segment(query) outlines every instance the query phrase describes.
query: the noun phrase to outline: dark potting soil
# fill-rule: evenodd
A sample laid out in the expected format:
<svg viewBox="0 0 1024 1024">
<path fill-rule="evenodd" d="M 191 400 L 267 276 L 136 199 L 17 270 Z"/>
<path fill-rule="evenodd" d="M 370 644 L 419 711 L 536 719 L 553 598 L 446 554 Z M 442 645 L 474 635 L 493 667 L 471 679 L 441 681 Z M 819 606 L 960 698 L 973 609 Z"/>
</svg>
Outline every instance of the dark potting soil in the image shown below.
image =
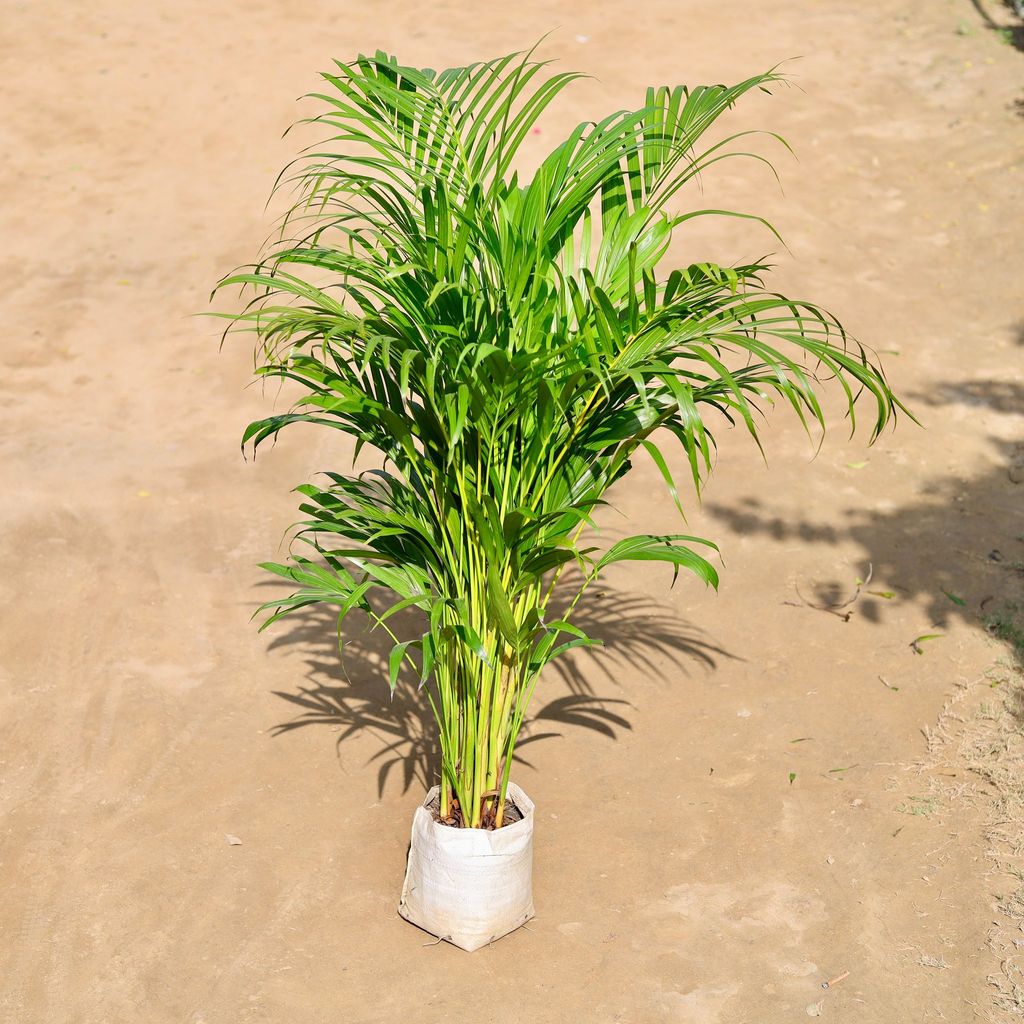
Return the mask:
<svg viewBox="0 0 1024 1024">
<path fill-rule="evenodd" d="M 452 804 L 452 816 L 446 819 L 440 818 L 440 801 L 436 796 L 430 803 L 427 808 L 436 822 L 453 827 L 463 827 L 463 821 L 461 809 L 457 801 L 453 799 Z M 512 824 L 523 819 L 524 815 L 514 803 L 510 797 L 506 801 L 502 827 Z M 494 830 L 494 811 L 489 808 L 480 827 L 486 830 Z"/>
</svg>

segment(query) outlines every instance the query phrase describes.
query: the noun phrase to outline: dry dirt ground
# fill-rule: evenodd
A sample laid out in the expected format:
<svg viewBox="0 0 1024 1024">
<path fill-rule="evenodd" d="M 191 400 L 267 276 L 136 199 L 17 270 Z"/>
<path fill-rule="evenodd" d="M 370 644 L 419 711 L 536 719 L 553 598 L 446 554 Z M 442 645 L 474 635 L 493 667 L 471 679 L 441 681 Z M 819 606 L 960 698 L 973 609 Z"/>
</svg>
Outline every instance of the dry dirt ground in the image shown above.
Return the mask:
<svg viewBox="0 0 1024 1024">
<path fill-rule="evenodd" d="M 772 1024 L 806 1017 L 877 1024 L 1001 1019 L 988 977 L 1001 969 L 987 938 L 1008 882 L 986 855 L 992 801 L 957 761 L 931 756 L 924 734 L 960 683 L 976 688 L 1005 653 L 981 619 L 1010 600 L 1024 554 L 1020 442 L 1024 441 L 1024 266 L 1022 240 L 1024 56 L 983 22 L 969 0 L 702 4 L 693 1 L 464 3 L 6 2 L 3 7 L 0 181 L 4 197 L 0 625 L 0 1019 L 21 1024 L 480 1021 Z M 768 435 L 768 466 L 743 436 L 723 436 L 717 472 L 689 527 L 720 542 L 727 563 L 720 595 L 639 567 L 613 573 L 590 618 L 609 650 L 553 673 L 537 699 L 535 733 L 516 776 L 538 804 L 535 922 L 474 956 L 437 944 L 396 916 L 410 818 L 431 764 L 424 710 L 407 694 L 390 704 L 372 645 L 339 670 L 329 627 L 312 617 L 258 637 L 248 617 L 264 593 L 256 563 L 273 555 L 296 506 L 289 488 L 344 460 L 333 439 L 297 431 L 252 465 L 239 457 L 240 429 L 273 401 L 247 385 L 252 359 L 241 339 L 218 354 L 215 326 L 195 318 L 217 277 L 252 258 L 271 225 L 263 206 L 273 177 L 299 143 L 280 136 L 328 59 L 379 47 L 434 68 L 509 51 L 551 30 L 544 52 L 593 75 L 550 114 L 535 154 L 570 124 L 640 100 L 646 84 L 735 80 L 785 59 L 799 87 L 749 99 L 731 123 L 781 131 L 800 159 L 775 150 L 786 196 L 756 164 L 727 165 L 686 203 L 752 209 L 772 217 L 790 246 L 777 254 L 777 287 L 829 305 L 862 340 L 883 352 L 893 383 L 919 413 L 869 451 L 838 424 L 818 454 L 782 409 Z M 693 230 L 675 257 L 750 259 L 779 246 L 756 227 L 735 222 Z M 678 528 L 653 466 L 642 465 L 614 500 L 641 530 Z M 871 568 L 871 580 L 842 616 L 808 606 L 846 601 Z M 850 977 L 826 993 L 820 982 L 847 970 Z"/>
</svg>

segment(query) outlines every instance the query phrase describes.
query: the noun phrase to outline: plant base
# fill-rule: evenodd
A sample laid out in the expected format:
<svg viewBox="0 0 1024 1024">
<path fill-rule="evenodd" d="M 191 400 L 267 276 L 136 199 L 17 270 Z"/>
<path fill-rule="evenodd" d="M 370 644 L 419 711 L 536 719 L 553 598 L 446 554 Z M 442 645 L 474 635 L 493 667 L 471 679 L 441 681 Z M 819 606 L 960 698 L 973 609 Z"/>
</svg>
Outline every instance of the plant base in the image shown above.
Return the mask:
<svg viewBox="0 0 1024 1024">
<path fill-rule="evenodd" d="M 508 797 L 522 813 L 522 819 L 496 830 L 454 828 L 435 821 L 429 806 L 439 797 L 435 786 L 414 814 L 408 865 L 398 914 L 426 931 L 469 952 L 477 949 L 516 929 L 535 915 L 532 896 L 532 852 L 534 821 L 534 804 L 516 784 L 509 784 Z"/>
</svg>

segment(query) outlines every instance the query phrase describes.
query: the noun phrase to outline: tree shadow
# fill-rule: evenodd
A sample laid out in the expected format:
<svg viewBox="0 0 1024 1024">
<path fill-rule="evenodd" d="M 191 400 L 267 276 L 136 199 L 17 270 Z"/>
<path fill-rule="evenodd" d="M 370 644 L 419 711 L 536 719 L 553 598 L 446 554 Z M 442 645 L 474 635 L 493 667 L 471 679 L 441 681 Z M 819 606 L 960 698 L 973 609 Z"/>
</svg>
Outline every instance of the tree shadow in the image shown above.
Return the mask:
<svg viewBox="0 0 1024 1024">
<path fill-rule="evenodd" d="M 1008 20 L 1004 22 L 996 20 L 981 0 L 971 0 L 972 5 L 984 23 L 987 30 L 998 34 L 1004 41 L 1019 51 L 1024 51 L 1024 23 L 1021 19 L 1024 14 L 1024 7 L 1019 0 L 1005 0 L 1001 6 L 1004 8 Z"/>
<path fill-rule="evenodd" d="M 1024 414 L 1024 384 L 1009 380 L 986 380 L 982 379 L 940 384 L 927 392 L 918 392 L 910 396 L 915 404 L 937 407 L 956 405 L 978 408 L 986 408 L 1003 414 Z M 1017 343 L 1024 344 L 1024 325 Z"/>
<path fill-rule="evenodd" d="M 316 725 L 330 726 L 337 732 L 336 749 L 357 735 L 370 734 L 381 743 L 367 763 L 377 765 L 378 796 L 382 796 L 390 776 L 400 774 L 403 794 L 415 783 L 427 789 L 436 782 L 439 762 L 436 727 L 425 693 L 401 676 L 393 694 L 389 692 L 388 660 L 392 641 L 381 631 L 370 631 L 365 618 L 354 612 L 346 621 L 346 639 L 339 657 L 336 616 L 323 606 L 309 606 L 281 621 L 288 631 L 270 641 L 267 649 L 298 651 L 305 664 L 305 682 L 292 691 L 272 691 L 296 710 L 295 716 L 273 727 L 273 736 Z M 687 674 L 692 665 L 710 671 L 721 657 L 732 657 L 695 627 L 669 614 L 647 597 L 605 589 L 587 596 L 573 616 L 574 623 L 604 646 L 593 651 L 571 652 L 547 666 L 537 693 L 557 682 L 564 692 L 542 703 L 535 698 L 516 751 L 515 761 L 532 767 L 521 751 L 534 743 L 562 736 L 561 727 L 583 728 L 614 740 L 620 732 L 631 728 L 628 699 L 597 692 L 595 678 L 614 685 L 618 671 L 625 666 L 655 674 L 664 674 L 666 659 L 674 671 Z M 416 612 L 407 609 L 388 621 L 399 636 L 419 635 L 424 628 Z M 278 581 L 267 580 L 260 587 L 279 588 Z"/>
<path fill-rule="evenodd" d="M 871 567 L 872 582 L 861 588 L 850 577 L 802 585 L 797 604 L 882 623 L 890 606 L 908 598 L 921 601 L 933 627 L 946 628 L 956 617 L 981 626 L 1000 639 L 1008 640 L 1020 659 L 1024 649 L 1013 638 L 1019 608 L 1024 608 L 1024 443 L 991 437 L 992 456 L 981 471 L 971 476 L 952 476 L 925 481 L 914 501 L 894 509 L 847 509 L 841 519 L 824 522 L 805 517 L 797 519 L 759 499 L 749 498 L 736 507 L 706 502 L 705 511 L 740 535 L 765 535 L 779 541 L 798 539 L 806 543 L 832 546 L 842 540 L 853 540 L 863 553 L 857 572 L 864 577 Z M 1007 380 L 975 380 L 940 385 L 918 399 L 932 407 L 983 407 L 1002 414 L 1024 414 L 1024 386 Z"/>
</svg>

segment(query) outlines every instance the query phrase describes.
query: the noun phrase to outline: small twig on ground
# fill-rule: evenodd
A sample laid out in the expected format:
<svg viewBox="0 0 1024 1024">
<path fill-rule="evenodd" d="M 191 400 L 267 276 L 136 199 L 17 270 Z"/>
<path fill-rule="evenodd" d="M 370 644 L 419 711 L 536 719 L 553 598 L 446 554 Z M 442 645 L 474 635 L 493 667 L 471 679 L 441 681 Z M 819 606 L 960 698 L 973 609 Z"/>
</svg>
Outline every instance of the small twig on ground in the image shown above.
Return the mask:
<svg viewBox="0 0 1024 1024">
<path fill-rule="evenodd" d="M 844 612 L 840 609 L 848 608 L 856 602 L 865 586 L 870 583 L 873 572 L 873 566 L 870 562 L 865 580 L 858 580 L 853 595 L 845 601 L 834 604 L 817 604 L 808 600 L 801 592 L 798 584 L 794 584 L 794 588 L 801 602 L 784 601 L 785 605 L 797 607 L 805 606 L 817 610 L 832 614 L 846 622 L 850 620 L 853 613 L 852 607 L 849 611 Z"/>
<path fill-rule="evenodd" d="M 842 981 L 850 975 L 850 971 L 845 971 L 839 975 L 822 983 L 822 989 L 828 989 Z"/>
</svg>

